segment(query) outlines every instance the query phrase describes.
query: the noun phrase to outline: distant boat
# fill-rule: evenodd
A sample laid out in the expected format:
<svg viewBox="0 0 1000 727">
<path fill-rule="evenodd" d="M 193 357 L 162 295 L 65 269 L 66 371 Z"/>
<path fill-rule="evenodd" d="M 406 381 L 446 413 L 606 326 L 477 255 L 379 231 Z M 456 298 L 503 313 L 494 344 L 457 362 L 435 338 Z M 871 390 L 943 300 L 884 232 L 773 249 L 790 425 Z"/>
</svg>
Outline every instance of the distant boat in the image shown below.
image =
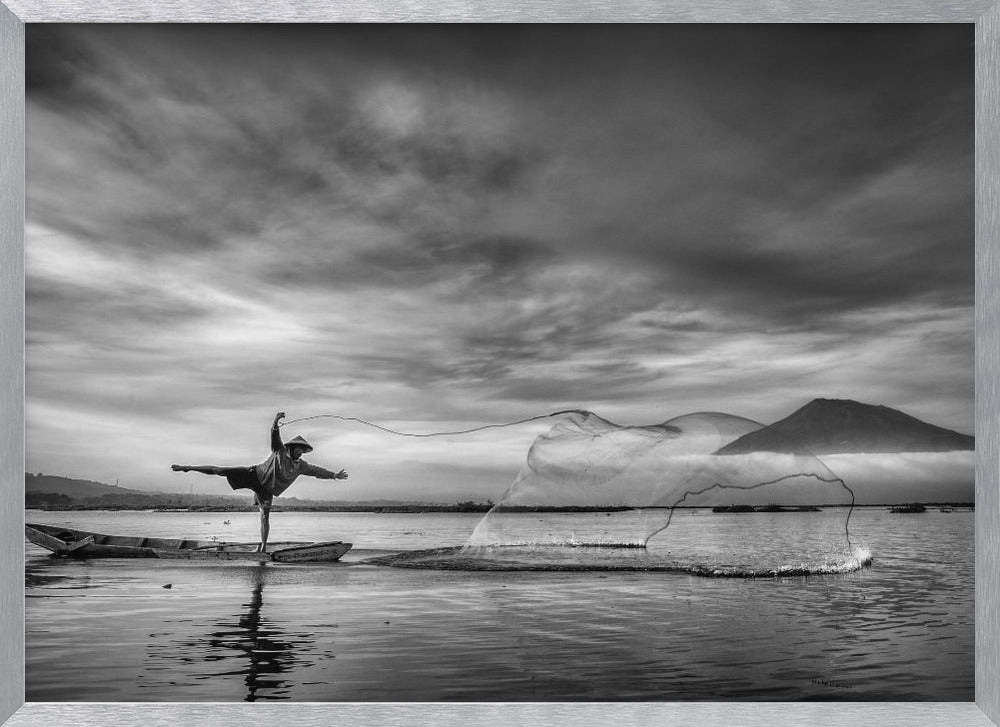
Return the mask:
<svg viewBox="0 0 1000 727">
<path fill-rule="evenodd" d="M 889 509 L 891 513 L 899 514 L 926 513 L 926 507 L 919 503 L 912 503 L 910 504 L 894 506 Z"/>
<path fill-rule="evenodd" d="M 145 558 L 207 560 L 231 560 L 287 562 L 335 562 L 351 549 L 352 544 L 339 541 L 310 543 L 300 542 L 282 542 L 270 544 L 271 550 L 266 553 L 256 552 L 257 543 L 237 543 L 108 535 L 58 526 L 26 524 L 25 535 L 29 541 L 58 555 L 79 558 Z"/>
<path fill-rule="evenodd" d="M 228 520 L 223 521 L 223 525 L 229 525 L 231 524 L 231 520 L 226 519 Z"/>
</svg>

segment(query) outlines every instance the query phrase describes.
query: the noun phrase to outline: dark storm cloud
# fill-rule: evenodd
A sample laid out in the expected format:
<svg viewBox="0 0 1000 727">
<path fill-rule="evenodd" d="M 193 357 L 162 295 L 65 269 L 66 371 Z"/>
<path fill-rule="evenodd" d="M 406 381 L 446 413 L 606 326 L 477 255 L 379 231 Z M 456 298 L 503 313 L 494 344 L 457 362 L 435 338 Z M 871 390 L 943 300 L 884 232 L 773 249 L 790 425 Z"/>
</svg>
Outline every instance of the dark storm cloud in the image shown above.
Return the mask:
<svg viewBox="0 0 1000 727">
<path fill-rule="evenodd" d="M 26 92 L 39 102 L 60 103 L 80 101 L 81 78 L 85 78 L 87 73 L 97 70 L 96 63 L 85 42 L 79 41 L 69 27 L 50 26 L 43 32 L 25 33 L 26 55 L 32 59 L 25 69 Z"/>
<path fill-rule="evenodd" d="M 303 261 L 292 258 L 278 261 L 272 269 L 272 279 L 285 284 L 309 288 L 335 285 L 344 288 L 378 285 L 420 287 L 449 276 L 465 276 L 465 282 L 454 294 L 460 296 L 488 292 L 502 286 L 508 295 L 515 289 L 523 289 L 523 275 L 529 274 L 534 267 L 551 263 L 552 256 L 544 245 L 527 239 L 502 235 L 482 237 L 471 231 L 468 235 L 411 232 L 405 246 L 387 244 L 382 240 L 375 240 L 372 245 L 348 259 L 314 260 Z M 336 238 L 327 241 L 331 247 L 336 245 Z M 398 232 L 386 235 L 395 239 Z"/>
<path fill-rule="evenodd" d="M 706 290 L 740 311 L 755 308 L 767 315 L 814 315 L 826 308 L 840 310 L 920 296 L 929 290 L 968 301 L 972 256 L 972 115 L 971 50 L 966 29 L 923 29 L 901 44 L 899 28 L 823 31 L 764 28 L 740 36 L 711 28 L 699 31 L 708 37 L 727 36 L 727 52 L 708 58 L 693 52 L 684 67 L 690 74 L 658 86 L 628 78 L 619 99 L 629 134 L 611 133 L 625 124 L 587 103 L 586 123 L 594 127 L 584 140 L 592 144 L 591 197 L 574 201 L 573 215 L 589 222 L 571 244 L 605 249 L 610 238 L 615 254 L 630 254 L 664 274 L 666 283 L 694 294 Z M 615 206 L 609 215 L 597 215 L 602 187 L 613 192 Z M 578 148 L 577 158 L 587 158 L 587 149 Z"/>
<path fill-rule="evenodd" d="M 573 406 L 575 402 L 587 402 L 588 406 L 629 403 L 645 399 L 647 395 L 644 390 L 660 378 L 660 374 L 629 361 L 622 360 L 565 369 L 556 377 L 510 377 L 499 390 L 492 394 L 495 399 L 502 400 L 548 402 L 562 402 L 566 406 Z"/>
<path fill-rule="evenodd" d="M 126 439 L 160 416 L 170 436 L 142 440 L 145 461 L 169 460 L 162 442 L 209 438 L 209 432 L 231 429 L 229 441 L 255 437 L 250 421 L 274 408 L 351 410 L 386 420 L 439 422 L 517 418 L 554 405 L 592 405 L 619 420 L 660 421 L 688 410 L 718 409 L 770 421 L 815 396 L 840 396 L 896 406 L 945 426 L 971 428 L 973 263 L 973 66 L 971 26 L 698 26 L 31 26 L 28 35 L 27 366 L 33 417 L 30 460 L 74 449 L 71 427 L 105 426 Z"/>
</svg>

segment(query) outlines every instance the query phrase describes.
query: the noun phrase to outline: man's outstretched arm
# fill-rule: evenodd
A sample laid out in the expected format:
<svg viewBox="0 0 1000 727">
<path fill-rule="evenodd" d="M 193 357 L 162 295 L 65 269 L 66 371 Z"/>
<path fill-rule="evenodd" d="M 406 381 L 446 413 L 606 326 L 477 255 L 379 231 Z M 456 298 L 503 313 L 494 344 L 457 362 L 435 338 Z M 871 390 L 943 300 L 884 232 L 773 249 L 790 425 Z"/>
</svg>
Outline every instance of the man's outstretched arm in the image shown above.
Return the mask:
<svg viewBox="0 0 1000 727">
<path fill-rule="evenodd" d="M 281 438 L 278 422 L 286 416 L 284 412 L 278 412 L 273 421 L 270 435 L 271 443 L 271 451 L 274 452 L 280 451 L 284 446 Z"/>
<path fill-rule="evenodd" d="M 305 462 L 303 462 L 303 466 L 299 473 L 321 479 L 347 479 L 348 476 L 345 470 L 341 470 L 337 473 L 322 467 Z"/>
</svg>

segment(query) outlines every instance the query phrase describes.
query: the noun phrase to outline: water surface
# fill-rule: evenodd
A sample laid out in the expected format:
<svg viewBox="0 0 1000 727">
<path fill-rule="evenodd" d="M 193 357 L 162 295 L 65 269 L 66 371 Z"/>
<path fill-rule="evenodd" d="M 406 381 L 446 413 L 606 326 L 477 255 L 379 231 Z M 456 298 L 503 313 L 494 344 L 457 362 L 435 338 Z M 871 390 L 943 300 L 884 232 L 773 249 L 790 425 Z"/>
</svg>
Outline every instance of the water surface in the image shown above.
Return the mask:
<svg viewBox="0 0 1000 727">
<path fill-rule="evenodd" d="M 298 700 L 302 701 L 823 700 L 973 700 L 973 514 L 965 512 L 892 515 L 882 509 L 859 509 L 851 518 L 851 536 L 872 549 L 872 567 L 845 574 L 787 578 L 715 579 L 675 573 L 623 572 L 505 572 L 392 568 L 365 564 L 367 559 L 407 550 L 461 546 L 480 520 L 476 514 L 274 513 L 271 537 L 277 540 L 345 539 L 356 545 L 340 565 L 205 563 L 148 560 L 80 561 L 54 559 L 28 544 L 26 560 L 27 700 L 136 701 Z M 714 515 L 701 510 L 650 543 L 652 556 L 741 563 L 770 530 L 782 561 L 794 557 L 794 541 L 814 539 L 818 521 L 813 514 Z M 251 540 L 257 536 L 255 513 L 27 512 L 28 520 L 124 534 Z"/>
</svg>

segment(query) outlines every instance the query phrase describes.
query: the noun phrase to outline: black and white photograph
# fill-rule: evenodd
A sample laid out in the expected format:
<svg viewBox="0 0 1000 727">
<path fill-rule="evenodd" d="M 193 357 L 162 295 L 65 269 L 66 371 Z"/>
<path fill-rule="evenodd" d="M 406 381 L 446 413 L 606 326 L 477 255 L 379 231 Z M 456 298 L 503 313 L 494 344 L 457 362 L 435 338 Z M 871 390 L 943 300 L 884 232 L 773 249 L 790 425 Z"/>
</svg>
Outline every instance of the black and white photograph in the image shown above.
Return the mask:
<svg viewBox="0 0 1000 727">
<path fill-rule="evenodd" d="M 48 23 L 25 27 L 25 700 L 40 702 L 961 702 L 975 699 L 975 26 L 971 24 L 249 25 Z"/>
</svg>

